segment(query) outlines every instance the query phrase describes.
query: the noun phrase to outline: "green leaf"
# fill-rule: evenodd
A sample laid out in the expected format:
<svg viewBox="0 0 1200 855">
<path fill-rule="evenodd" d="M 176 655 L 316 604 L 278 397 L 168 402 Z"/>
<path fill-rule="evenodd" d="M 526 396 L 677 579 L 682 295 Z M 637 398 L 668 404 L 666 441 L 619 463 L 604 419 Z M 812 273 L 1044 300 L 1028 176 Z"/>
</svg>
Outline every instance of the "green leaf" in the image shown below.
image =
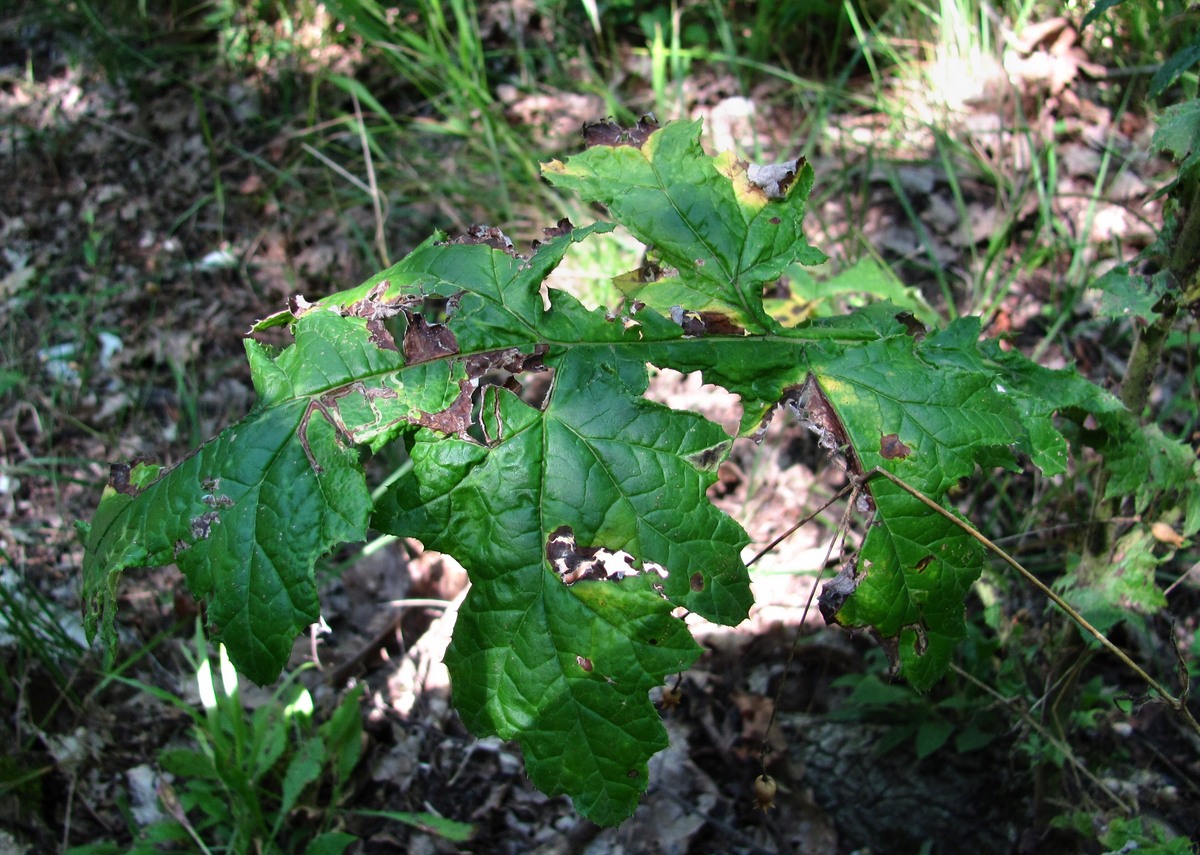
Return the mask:
<svg viewBox="0 0 1200 855">
<path fill-rule="evenodd" d="M 465 842 L 470 839 L 473 829 L 470 824 L 448 819 L 428 812 L 381 811 L 369 810 L 355 810 L 354 815 L 390 819 L 439 836 L 454 842 Z"/>
<path fill-rule="evenodd" d="M 289 734 L 288 724 L 275 704 L 261 706 L 252 713 L 251 739 L 249 745 L 248 779 L 252 782 L 259 782 L 269 773 L 286 750 Z M 242 716 L 242 710 L 240 704 L 233 709 L 233 716 Z"/>
<path fill-rule="evenodd" d="M 1200 61 L 1200 36 L 1192 42 L 1179 50 L 1165 61 L 1151 79 L 1148 93 L 1151 98 L 1156 98 L 1175 82 L 1182 74 Z"/>
<path fill-rule="evenodd" d="M 818 281 L 801 266 L 793 266 L 786 271 L 790 284 L 791 295 L 787 300 L 772 299 L 764 302 L 770 313 L 783 324 L 791 326 L 812 316 L 823 316 L 831 314 L 835 297 L 858 298 L 852 305 L 861 305 L 865 296 L 889 302 L 902 310 L 912 313 L 917 320 L 928 325 L 936 324 L 939 319 L 917 288 L 904 284 L 891 269 L 871 258 L 863 257 L 850 267 L 827 279 Z"/>
<path fill-rule="evenodd" d="M 364 538 L 370 500 L 356 452 L 339 441 L 334 425 L 313 408 L 311 394 L 337 387 L 331 373 L 321 380 L 322 366 L 332 353 L 346 376 L 363 367 L 348 365 L 355 336 L 365 339 L 365 324 L 325 313 L 297 333 L 297 346 L 276 357 L 251 341 L 247 346 L 261 400 L 255 411 L 175 468 L 139 490 L 126 471 L 118 469 L 93 519 L 84 564 L 84 594 L 89 634 L 102 620 L 110 640 L 117 582 L 125 568 L 177 563 L 195 596 L 209 598 L 209 620 L 228 647 L 237 670 L 260 683 L 275 679 L 290 654 L 294 636 L 320 614 L 311 572 L 315 559 L 339 543 Z"/>
<path fill-rule="evenodd" d="M 1164 434 L 1156 424 L 1138 426 L 1129 414 L 1122 412 L 1102 423 L 1109 433 L 1101 447 L 1106 456 L 1106 465 L 1111 475 L 1105 493 L 1105 499 L 1133 495 L 1135 511 L 1143 513 L 1155 498 L 1164 493 L 1178 493 L 1184 499 L 1181 503 L 1190 515 L 1195 513 L 1195 506 L 1200 503 L 1200 480 L 1197 476 L 1200 465 L 1188 447 Z"/>
<path fill-rule="evenodd" d="M 1122 4 L 1126 0 L 1097 0 L 1093 7 L 1087 12 L 1081 24 L 1080 29 L 1085 29 L 1097 20 L 1106 11 Z"/>
<path fill-rule="evenodd" d="M 320 777 L 326 758 L 325 742 L 321 736 L 315 735 L 301 740 L 290 760 L 281 785 L 279 815 L 284 816 L 292 810 L 305 788 Z"/>
<path fill-rule="evenodd" d="M 1125 435 L 1132 417 L 1116 397 L 1085 379 L 1073 368 L 1054 370 L 1035 364 L 1016 351 L 1002 349 L 997 341 L 985 343 L 983 351 L 990 364 L 998 371 L 997 382 L 1016 408 L 1030 438 L 1029 453 L 1033 462 L 1046 477 L 1066 473 L 1070 450 L 1067 439 L 1056 425 L 1054 416 L 1061 412 L 1073 413 L 1080 422 L 1090 414 L 1107 425 L 1120 426 L 1121 435 Z"/>
<path fill-rule="evenodd" d="M 353 843 L 360 839 L 353 834 L 338 831 L 322 833 L 312 839 L 304 850 L 304 855 L 340 855 Z"/>
<path fill-rule="evenodd" d="M 329 719 L 320 726 L 320 733 L 332 758 L 333 770 L 339 785 L 347 781 L 361 757 L 362 751 L 362 713 L 360 709 L 360 701 L 364 691 L 364 684 L 360 683 L 351 690 L 346 693 Z"/>
<path fill-rule="evenodd" d="M 823 261 L 826 256 L 808 244 L 800 227 L 813 178 L 812 168 L 802 160 L 761 168 L 748 166 L 729 153 L 713 157 L 705 155 L 700 144 L 701 122 L 669 124 L 640 145 L 597 145 L 563 163 L 554 160 L 542 170 L 552 184 L 576 191 L 585 201 L 600 202 L 640 240 L 650 246 L 675 273 L 647 285 L 636 294 L 638 301 L 663 312 L 676 305 L 695 312 L 720 311 L 742 327 L 760 333 L 776 326 L 762 307 L 763 284 L 777 279 L 792 262 L 811 264 Z"/>
<path fill-rule="evenodd" d="M 1016 408 L 984 363 L 977 348 L 978 321 L 964 318 L 940 334 L 918 343 L 902 334 L 839 352 L 827 347 L 811 351 L 812 372 L 837 420 L 833 425 L 818 410 L 811 418 L 822 430 L 842 430 L 863 472 L 882 466 L 935 501 L 978 465 L 1015 467 L 1014 448 L 1027 447 L 1028 439 Z M 843 626 L 873 626 L 883 637 L 899 639 L 899 660 L 906 677 L 919 689 L 927 688 L 945 672 L 952 649 L 967 632 L 961 602 L 982 568 L 982 549 L 945 517 L 930 515 L 919 501 L 890 482 L 872 482 L 875 517 L 855 566 L 843 569 L 842 584 L 853 584 L 853 596 L 834 613 Z"/>
<path fill-rule="evenodd" d="M 973 724 L 969 724 L 956 734 L 954 743 L 956 752 L 962 754 L 981 749 L 994 742 L 998 735 Z"/>
<path fill-rule="evenodd" d="M 1132 275 L 1122 266 L 1107 272 L 1094 282 L 1092 287 L 1101 292 L 1097 308 L 1100 314 L 1113 319 L 1139 318 L 1148 323 L 1157 319 L 1160 314 L 1152 309 L 1169 290 L 1169 276 L 1164 270 L 1152 276 Z"/>
<path fill-rule="evenodd" d="M 1145 817 L 1136 817 L 1128 819 L 1117 817 L 1110 822 L 1105 832 L 1100 838 L 1100 843 L 1108 848 L 1108 852 L 1135 851 L 1149 855 L 1189 855 L 1195 851 L 1193 844 L 1185 837 L 1169 831 L 1156 821 Z"/>
<path fill-rule="evenodd" d="M 1098 630 L 1105 633 L 1121 621 L 1156 612 L 1167 605 L 1167 599 L 1155 581 L 1156 568 L 1169 559 L 1170 554 L 1156 554 L 1164 551 L 1155 540 L 1147 527 L 1139 526 L 1124 535 L 1116 542 L 1111 562 L 1111 571 L 1083 581 L 1074 574 L 1066 575 L 1059 587 L 1065 598 Z"/>
<path fill-rule="evenodd" d="M 219 772 L 214 768 L 212 760 L 202 752 L 190 749 L 168 749 L 160 753 L 159 762 L 164 770 L 182 778 L 197 779 L 219 779 Z"/>
<path fill-rule="evenodd" d="M 670 615 L 678 604 L 721 623 L 743 620 L 750 604 L 747 575 L 738 553 L 746 538 L 739 527 L 705 500 L 705 490 L 715 479 L 715 466 L 699 469 L 694 461 L 730 445 L 723 431 L 695 415 L 673 412 L 640 397 L 647 384 L 647 370 L 615 347 L 575 349 L 546 361 L 556 367 L 553 395 L 543 411 L 527 405 L 507 391 L 490 391 L 483 405 L 492 446 L 421 433 L 411 451 L 414 467 L 380 502 L 374 522 L 378 530 L 420 538 L 427 546 L 456 555 L 471 575 L 474 587 L 460 609 L 447 659 L 458 709 L 472 731 L 521 739 L 531 779 L 546 792 L 571 792 L 582 813 L 603 824 L 629 816 L 645 786 L 647 759 L 666 744 L 666 734 L 646 693 L 671 673 L 687 668 L 700 652 L 682 622 Z M 597 549 L 629 554 L 625 578 L 612 580 L 598 565 Z M 556 568 L 571 576 L 587 570 L 601 580 L 566 582 Z"/>
<path fill-rule="evenodd" d="M 954 727 L 951 722 L 941 719 L 931 718 L 922 722 L 917 730 L 916 739 L 916 753 L 919 760 L 924 759 L 935 752 L 945 744 L 953 733 Z"/>
<path fill-rule="evenodd" d="M 1159 118 L 1158 127 L 1153 136 L 1151 147 L 1153 152 L 1169 152 L 1178 163 L 1180 176 L 1200 164 L 1200 146 L 1196 145 L 1200 137 L 1200 99 L 1194 99 L 1172 105 L 1163 110 Z"/>
</svg>

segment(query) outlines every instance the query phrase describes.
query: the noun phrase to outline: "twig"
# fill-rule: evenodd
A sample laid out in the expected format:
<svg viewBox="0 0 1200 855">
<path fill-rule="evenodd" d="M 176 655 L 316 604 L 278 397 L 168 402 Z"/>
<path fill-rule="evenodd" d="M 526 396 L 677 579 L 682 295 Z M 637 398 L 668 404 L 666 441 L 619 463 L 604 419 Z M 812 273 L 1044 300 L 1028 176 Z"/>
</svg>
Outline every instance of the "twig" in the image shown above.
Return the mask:
<svg viewBox="0 0 1200 855">
<path fill-rule="evenodd" d="M 760 748 L 760 765 L 764 774 L 766 773 L 766 759 L 770 751 L 770 736 L 776 715 L 807 617 L 820 582 L 838 539 L 836 535 L 830 542 L 820 569 L 814 578 L 800 620 L 797 625 L 772 706 L 771 712 Z M 810 514 L 803 518 L 759 552 L 747 563 L 747 567 L 752 565 L 803 525 L 810 521 L 848 493 L 854 491 L 837 529 L 843 538 L 848 528 L 848 519 L 862 485 L 852 482 Z"/>
<path fill-rule="evenodd" d="M 370 195 L 372 191 L 370 187 L 337 163 L 306 142 L 301 143 L 302 149 L 315 157 L 332 170 L 366 194 Z"/>
</svg>

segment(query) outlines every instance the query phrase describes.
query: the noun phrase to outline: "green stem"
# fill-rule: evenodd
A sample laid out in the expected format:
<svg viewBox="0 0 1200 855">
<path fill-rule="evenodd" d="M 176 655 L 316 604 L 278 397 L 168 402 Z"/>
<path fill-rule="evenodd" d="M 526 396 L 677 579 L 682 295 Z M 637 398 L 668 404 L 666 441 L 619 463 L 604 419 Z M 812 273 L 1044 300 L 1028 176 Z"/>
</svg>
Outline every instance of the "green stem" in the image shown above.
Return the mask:
<svg viewBox="0 0 1200 855">
<path fill-rule="evenodd" d="M 1172 235 L 1166 268 L 1168 288 L 1157 308 L 1158 314 L 1154 321 L 1139 330 L 1131 352 L 1119 393 L 1120 400 L 1140 420 L 1147 405 L 1153 381 L 1161 363 L 1163 350 L 1181 306 L 1193 305 L 1200 296 L 1200 175 L 1193 174 L 1180 179 L 1180 190 L 1172 195 L 1179 201 L 1179 224 Z M 1105 572 L 1112 536 L 1110 521 L 1118 511 L 1118 500 L 1105 501 L 1109 470 L 1102 469 L 1097 480 L 1092 515 L 1093 525 L 1079 569 L 1080 578 L 1097 578 Z"/>
<path fill-rule="evenodd" d="M 1197 274 L 1200 269 L 1200 178 L 1191 177 L 1186 183 L 1180 204 L 1180 223 L 1173 239 L 1167 266 L 1169 281 L 1167 293 L 1162 301 L 1159 315 L 1155 321 L 1140 331 L 1132 351 L 1120 392 L 1121 399 L 1135 415 L 1140 415 L 1146 404 L 1153 375 L 1159 364 L 1164 344 L 1175 320 L 1180 304 L 1185 303 L 1196 289 Z"/>
</svg>

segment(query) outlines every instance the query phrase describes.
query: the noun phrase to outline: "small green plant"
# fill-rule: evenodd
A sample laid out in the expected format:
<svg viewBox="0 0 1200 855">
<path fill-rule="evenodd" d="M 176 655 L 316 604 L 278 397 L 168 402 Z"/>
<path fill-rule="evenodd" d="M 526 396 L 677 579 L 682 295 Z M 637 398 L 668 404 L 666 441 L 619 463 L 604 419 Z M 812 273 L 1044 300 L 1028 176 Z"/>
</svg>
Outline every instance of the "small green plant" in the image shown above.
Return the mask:
<svg viewBox="0 0 1200 855">
<path fill-rule="evenodd" d="M 250 704 L 242 697 L 238 675 L 222 645 L 210 656 L 202 628 L 197 626 L 195 642 L 198 655 L 192 663 L 201 709 L 167 691 L 119 676 L 113 678 L 154 696 L 184 712 L 192 721 L 190 745 L 163 749 L 158 758 L 161 775 L 155 792 L 164 816 L 143 828 L 133 828 L 134 849 L 103 841 L 70 849 L 71 855 L 105 855 L 118 852 L 161 852 L 165 846 L 204 852 L 302 853 L 306 855 L 336 855 L 360 838 L 340 828 L 349 814 L 396 821 L 459 842 L 470 838 L 471 826 L 428 813 L 350 810 L 347 805 L 352 794 L 352 774 L 361 758 L 364 741 L 361 710 L 362 686 L 347 692 L 319 724 L 312 696 L 298 680 L 300 672 L 292 672 L 268 698 Z"/>
<path fill-rule="evenodd" d="M 166 816 L 138 832 L 134 852 L 159 852 L 162 845 L 194 846 L 196 851 L 302 853 L 309 855 L 335 855 L 358 838 L 334 827 L 340 806 L 350 792 L 351 775 L 362 752 L 361 690 L 349 691 L 323 723 L 315 722 L 313 698 L 292 673 L 262 704 L 248 710 L 239 690 L 238 677 L 222 645 L 214 658 L 208 655 L 204 635 L 198 626 L 195 645 L 200 656 L 193 664 L 202 710 L 162 690 L 127 681 L 184 711 L 192 719 L 192 746 L 164 749 L 158 759 L 164 777 L 158 782 L 158 797 Z M 75 855 L 107 851 L 107 843 L 73 849 Z"/>
<path fill-rule="evenodd" d="M 751 603 L 743 530 L 706 498 L 734 438 L 698 415 L 647 401 L 648 364 L 701 374 L 741 398 L 740 437 L 755 438 L 778 410 L 796 414 L 826 448 L 842 452 L 852 478 L 850 504 L 869 521 L 862 544 L 825 588 L 820 606 L 828 621 L 877 633 L 896 668 L 920 691 L 945 674 L 956 645 L 967 633 L 963 602 L 991 550 L 1035 580 L 952 510 L 948 492 L 979 469 L 1019 469 L 1026 459 L 1048 477 L 1069 471 L 1072 445 L 1103 453 L 1112 495 L 1136 495 L 1145 524 L 1188 508 L 1177 524 L 1188 537 L 1200 527 L 1194 462 L 1189 449 L 1142 427 L 1123 403 L 1070 370 L 1049 370 L 981 335 L 979 318 L 962 317 L 935 331 L 890 303 L 871 303 L 846 314 L 783 325 L 764 306 L 764 289 L 794 263 L 813 264 L 825 257 L 805 240 L 801 224 L 814 173 L 803 160 L 761 167 L 702 152 L 699 122 L 657 126 L 645 120 L 628 129 L 605 121 L 586 128 L 587 151 L 543 168 L 550 183 L 599 204 L 653 252 L 618 305 L 591 310 L 545 281 L 574 243 L 602 239 L 614 226 L 557 224 L 530 255 L 519 255 L 499 229 L 478 226 L 454 240 L 437 233 L 397 264 L 353 288 L 311 303 L 299 296 L 253 329 L 287 326 L 296 343 L 280 350 L 247 338 L 246 348 L 259 401 L 250 414 L 171 469 L 144 462 L 117 465 L 88 531 L 84 570 L 88 628 L 112 641 L 117 584 L 125 569 L 174 562 L 182 569 L 238 671 L 261 683 L 278 677 L 297 633 L 320 616 L 312 568 L 317 557 L 373 528 L 456 556 L 472 577 L 447 656 L 457 710 L 473 732 L 520 740 L 531 780 L 549 793 L 568 792 L 584 815 L 608 825 L 628 817 L 646 786 L 647 762 L 667 738 L 647 692 L 700 655 L 676 608 L 724 625 L 742 621 Z M 401 442 L 413 464 L 372 500 L 361 456 Z M 1193 721 L 1183 701 L 1139 671 L 1165 702 Z M 534 373 L 549 377 L 549 387 L 526 383 Z"/>
<path fill-rule="evenodd" d="M 1055 828 L 1072 831 L 1084 840 L 1093 841 L 1103 848 L 1104 855 L 1120 855 L 1132 852 L 1148 855 L 1194 855 L 1196 847 L 1185 838 L 1171 833 L 1160 824 L 1141 818 L 1124 819 L 1115 818 L 1097 828 L 1097 818 L 1090 813 L 1081 811 L 1057 817 L 1053 824 Z"/>
</svg>

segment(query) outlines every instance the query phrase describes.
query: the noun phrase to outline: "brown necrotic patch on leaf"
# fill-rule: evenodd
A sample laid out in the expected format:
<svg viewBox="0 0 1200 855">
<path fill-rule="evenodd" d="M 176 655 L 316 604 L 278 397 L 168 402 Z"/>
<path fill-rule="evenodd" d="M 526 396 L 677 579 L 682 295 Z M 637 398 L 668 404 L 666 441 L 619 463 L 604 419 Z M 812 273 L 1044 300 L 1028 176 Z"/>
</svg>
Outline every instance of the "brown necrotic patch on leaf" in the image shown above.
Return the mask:
<svg viewBox="0 0 1200 855">
<path fill-rule="evenodd" d="M 868 634 L 873 638 L 885 655 L 889 664 L 889 677 L 894 678 L 899 675 L 900 665 L 900 636 L 882 636 L 874 627 L 868 627 Z"/>
<path fill-rule="evenodd" d="M 559 220 L 556 226 L 543 228 L 543 234 L 547 240 L 553 239 L 559 237 L 569 234 L 574 230 L 574 226 L 569 219 L 564 217 Z M 543 244 L 543 240 L 533 240 L 532 247 L 535 251 Z"/>
<path fill-rule="evenodd" d="M 895 319 L 905 327 L 906 333 L 918 341 L 924 339 L 929 329 L 910 312 L 904 311 L 896 314 Z"/>
<path fill-rule="evenodd" d="M 896 433 L 881 436 L 880 453 L 883 458 L 888 460 L 899 459 L 905 459 L 910 456 L 912 452 L 911 448 L 901 441 Z"/>
<path fill-rule="evenodd" d="M 380 319 L 372 319 L 367 321 L 367 328 L 370 342 L 381 350 L 386 350 L 399 352 L 399 348 L 396 343 L 394 338 L 386 326 L 384 321 Z"/>
<path fill-rule="evenodd" d="M 526 353 L 515 347 L 467 356 L 464 362 L 467 376 L 459 381 L 459 394 L 447 408 L 436 413 L 422 412 L 413 420 L 417 424 L 444 433 L 469 438 L 467 432 L 474 424 L 476 394 L 481 387 L 492 386 L 508 387 L 513 381 L 514 376 L 524 371 L 537 371 L 543 368 L 542 358 L 549 349 L 544 345 L 539 345 L 530 353 Z M 500 441 L 501 437 L 487 436 L 488 444 L 494 444 Z"/>
<path fill-rule="evenodd" d="M 310 310 L 315 304 L 307 300 L 303 295 L 296 294 L 288 297 L 286 302 L 288 310 L 295 318 L 299 318 Z"/>
<path fill-rule="evenodd" d="M 790 187 L 805 161 L 801 159 L 794 159 L 783 163 L 760 165 L 750 163 L 746 169 L 747 178 L 751 185 L 759 189 L 767 198 L 776 200 L 785 198 Z"/>
<path fill-rule="evenodd" d="M 837 623 L 837 614 L 849 597 L 853 594 L 862 578 L 857 569 L 857 558 L 851 558 L 842 567 L 837 574 L 824 585 L 818 597 L 818 607 L 827 625 Z"/>
<path fill-rule="evenodd" d="M 375 284 L 366 297 L 342 307 L 341 312 L 344 316 L 364 318 L 369 321 L 377 320 L 382 321 L 395 316 L 410 309 L 423 299 L 418 295 L 406 294 L 398 294 L 391 298 L 384 297 L 391 284 L 387 279 Z"/>
<path fill-rule="evenodd" d="M 128 463 L 119 463 L 110 465 L 109 485 L 118 492 L 131 496 L 138 496 L 145 487 L 157 480 L 163 469 L 161 465 L 151 463 L 141 458 L 135 458 Z"/>
<path fill-rule="evenodd" d="M 217 509 L 231 507 L 236 503 L 226 495 L 222 494 L 214 494 L 210 493 L 202 496 L 202 502 L 210 507 Z"/>
<path fill-rule="evenodd" d="M 660 259 L 653 255 L 651 251 L 647 252 L 640 267 L 617 278 L 631 283 L 646 284 L 656 282 L 666 278 L 679 277 L 679 272 L 676 268 L 662 264 Z"/>
<path fill-rule="evenodd" d="M 415 420 L 417 424 L 448 435 L 465 436 L 472 424 L 473 408 L 472 398 L 475 385 L 463 379 L 460 383 L 460 393 L 447 409 L 434 413 L 420 412 Z"/>
<path fill-rule="evenodd" d="M 453 332 L 449 327 L 442 324 L 429 324 L 422 314 L 410 314 L 406 312 L 408 323 L 403 338 L 403 353 L 406 365 L 415 365 L 458 354 L 458 344 Z"/>
<path fill-rule="evenodd" d="M 649 562 L 639 569 L 632 555 L 622 551 L 616 552 L 600 547 L 580 547 L 576 542 L 572 528 L 564 525 L 554 530 L 547 539 L 545 551 L 547 561 L 558 576 L 568 586 L 583 581 L 616 581 L 651 570 L 665 579 L 666 570 Z"/>
<path fill-rule="evenodd" d="M 922 623 L 916 623 L 903 627 L 904 630 L 910 630 L 914 633 L 913 642 L 913 651 L 918 656 L 924 656 L 928 649 L 928 632 L 926 624 Z"/>
<path fill-rule="evenodd" d="M 483 244 L 495 249 L 503 251 L 515 257 L 517 256 L 512 240 L 505 235 L 499 228 L 479 224 L 470 226 L 466 233 L 455 237 L 445 243 L 452 245 L 461 244 L 470 245 Z"/>
<path fill-rule="evenodd" d="M 705 333 L 709 335 L 731 335 L 740 336 L 745 335 L 745 330 L 722 313 L 710 311 L 699 312 L 700 318 L 705 328 Z"/>
<path fill-rule="evenodd" d="M 700 337 L 710 335 L 744 335 L 746 331 L 721 312 L 708 311 L 698 312 L 687 310 L 680 306 L 673 306 L 670 310 L 670 316 L 672 321 L 681 326 L 686 336 L 693 337 Z"/>
<path fill-rule="evenodd" d="M 137 496 L 140 491 L 130 483 L 130 473 L 134 464 L 116 463 L 110 466 L 109 484 L 118 492 L 130 496 Z"/>
<path fill-rule="evenodd" d="M 190 521 L 190 526 L 192 535 L 195 540 L 207 539 L 211 533 L 212 526 L 220 523 L 219 514 L 215 511 L 210 511 L 192 518 Z"/>
<path fill-rule="evenodd" d="M 732 445 L 731 439 L 687 456 L 687 461 L 696 468 L 703 471 L 714 471 L 725 459 Z"/>
<path fill-rule="evenodd" d="M 545 344 L 538 344 L 531 353 L 526 353 L 515 347 L 470 355 L 466 360 L 467 377 L 477 382 L 486 382 L 490 385 L 505 385 L 510 377 L 525 371 L 538 371 L 544 368 L 542 360 L 549 349 Z"/>
<path fill-rule="evenodd" d="M 843 454 L 848 472 L 859 479 L 865 473 L 850 442 L 847 431 L 814 375 L 809 374 L 803 385 L 787 390 L 783 400 L 804 426 L 817 435 L 819 446 L 827 451 Z M 869 494 L 865 489 L 861 493 L 868 505 L 874 506 Z M 768 417 L 755 436 L 764 433 L 769 421 Z"/>
<path fill-rule="evenodd" d="M 612 147 L 625 146 L 641 147 L 653 132 L 660 128 L 653 116 L 645 115 L 633 127 L 625 128 L 611 119 L 584 124 L 582 130 L 585 146 L 588 148 L 599 145 Z"/>
</svg>

